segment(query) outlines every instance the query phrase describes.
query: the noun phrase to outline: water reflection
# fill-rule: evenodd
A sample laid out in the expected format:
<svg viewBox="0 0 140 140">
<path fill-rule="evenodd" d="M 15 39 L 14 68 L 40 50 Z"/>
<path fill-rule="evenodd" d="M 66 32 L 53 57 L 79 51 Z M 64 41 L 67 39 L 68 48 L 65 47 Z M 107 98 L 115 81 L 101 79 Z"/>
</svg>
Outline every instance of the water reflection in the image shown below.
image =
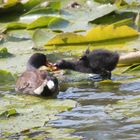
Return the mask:
<svg viewBox="0 0 140 140">
<path fill-rule="evenodd" d="M 136 82 L 131 82 L 126 84 L 122 84 L 120 87 L 120 90 L 125 91 L 131 91 L 136 92 L 140 91 L 140 81 L 134 81 Z"/>
<path fill-rule="evenodd" d="M 59 128 L 73 128 L 76 130 L 75 134 L 85 137 L 88 140 L 92 139 L 101 140 L 120 140 L 124 139 L 129 140 L 139 140 L 140 136 L 140 126 L 139 121 L 140 123 L 140 117 L 137 116 L 139 115 L 129 116 L 125 116 L 120 119 L 114 118 L 106 111 L 106 107 L 111 106 L 116 104 L 120 100 L 125 100 L 123 101 L 130 99 L 130 100 L 134 98 L 139 99 L 140 83 L 138 79 L 136 81 L 116 84 L 114 83 L 110 85 L 100 84 L 99 84 L 96 88 L 95 83 L 87 84 L 86 88 L 82 86 L 84 84 L 79 84 L 75 86 L 70 87 L 66 90 L 62 92 L 61 91 L 57 98 L 64 99 L 73 99 L 79 102 L 81 106 L 75 108 L 71 111 L 63 112 L 58 115 L 62 118 L 54 121 L 50 121 L 48 125 Z M 120 108 L 120 110 L 118 106 L 118 113 L 125 113 L 125 108 L 123 108 L 128 106 L 124 106 L 124 107 Z M 128 102 L 130 109 L 131 107 L 131 102 L 130 104 Z M 135 110 L 134 113 L 135 115 Z"/>
<path fill-rule="evenodd" d="M 60 92 L 57 99 L 71 99 L 75 100 L 79 103 L 78 107 L 74 108 L 70 111 L 66 111 L 62 113 L 58 114 L 59 119 L 50 121 L 46 124 L 46 128 L 49 126 L 58 130 L 65 128 L 70 129 L 75 129 L 74 135 L 78 135 L 83 136 L 83 139 L 89 140 L 93 139 L 98 140 L 140 140 L 140 116 L 139 118 L 140 112 L 139 108 L 140 104 L 140 78 L 132 79 L 135 77 L 127 76 L 119 76 L 113 75 L 113 82 L 109 81 L 105 82 L 105 81 L 102 82 L 94 81 L 88 77 L 88 75 L 77 74 L 75 75 L 68 73 L 64 78 L 65 83 L 63 80 L 60 84 Z M 14 89 L 14 85 L 10 84 L 8 85 L 0 85 L 0 96 L 8 95 L 11 94 L 15 94 Z M 106 109 L 111 109 L 109 108 L 113 109 L 110 112 Z M 18 139 L 21 134 L 18 136 L 14 135 Z M 4 101 L 2 97 L 0 100 L 3 100 L 3 104 L 4 106 Z M 123 102 L 117 102 L 119 101 L 125 101 Z"/>
</svg>

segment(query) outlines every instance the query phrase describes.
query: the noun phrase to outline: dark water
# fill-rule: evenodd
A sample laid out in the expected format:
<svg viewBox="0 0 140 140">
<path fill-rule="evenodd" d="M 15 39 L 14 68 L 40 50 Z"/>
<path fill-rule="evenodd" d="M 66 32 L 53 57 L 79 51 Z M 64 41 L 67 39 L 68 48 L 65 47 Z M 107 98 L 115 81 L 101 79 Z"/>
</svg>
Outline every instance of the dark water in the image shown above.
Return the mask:
<svg viewBox="0 0 140 140">
<path fill-rule="evenodd" d="M 132 111 L 133 107 L 138 108 L 140 104 L 134 105 L 128 102 L 126 102 L 130 107 L 131 112 L 132 112 L 131 116 L 125 116 L 125 109 L 127 109 L 127 106 L 121 107 L 120 105 L 120 108 L 118 112 L 118 114 L 121 112 L 120 116 L 114 118 L 110 115 L 116 111 L 109 113 L 108 114 L 108 110 L 109 106 L 113 106 L 114 105 L 120 100 L 125 100 L 125 99 L 129 100 L 138 99 L 140 96 L 140 79 L 134 80 L 133 82 L 123 83 L 116 84 L 115 81 L 122 78 L 116 77 L 114 75 L 114 83 L 112 84 L 96 85 L 97 83 L 90 81 L 85 82 L 85 84 L 78 85 L 77 86 L 75 81 L 75 86 L 68 87 L 65 91 L 61 92 L 58 96 L 58 98 L 63 99 L 72 99 L 77 101 L 80 105 L 80 106 L 75 108 L 70 111 L 64 112 L 59 114 L 60 117 L 61 115 L 61 119 L 53 121 L 50 121 L 49 124 L 54 127 L 61 128 L 73 128 L 77 132 L 73 133 L 77 135 L 83 136 L 83 139 L 106 140 L 120 140 L 124 139 L 129 140 L 139 140 L 140 138 L 140 115 L 139 109 L 137 110 L 139 113 L 136 115 L 133 114 L 137 113 Z M 129 82 L 131 78 L 126 76 L 127 77 L 123 77 L 123 79 L 129 79 Z M 131 106 L 133 106 L 132 108 L 131 110 Z"/>
<path fill-rule="evenodd" d="M 74 100 L 78 102 L 78 106 L 69 111 L 65 111 L 57 115 L 60 118 L 47 123 L 44 127 L 50 127 L 55 128 L 59 130 L 68 129 L 74 129 L 74 132 L 71 133 L 71 136 L 78 136 L 79 139 L 94 140 L 139 140 L 140 138 L 140 79 L 132 75 L 113 75 L 112 81 L 105 81 L 101 82 L 90 77 L 86 74 L 79 74 L 75 72 L 66 72 L 69 73 L 64 76 L 62 81 L 60 81 L 60 90 L 59 94 L 57 98 L 63 100 L 69 99 Z M 8 84 L 10 85 L 0 86 L 0 90 L 1 100 L 4 95 L 15 94 L 14 89 L 14 85 Z M 4 138 L 13 139 L 20 139 L 23 133 L 17 133 Z M 34 133 L 33 131 L 30 135 L 30 139 L 37 135 L 43 135 L 47 132 L 38 130 Z"/>
</svg>

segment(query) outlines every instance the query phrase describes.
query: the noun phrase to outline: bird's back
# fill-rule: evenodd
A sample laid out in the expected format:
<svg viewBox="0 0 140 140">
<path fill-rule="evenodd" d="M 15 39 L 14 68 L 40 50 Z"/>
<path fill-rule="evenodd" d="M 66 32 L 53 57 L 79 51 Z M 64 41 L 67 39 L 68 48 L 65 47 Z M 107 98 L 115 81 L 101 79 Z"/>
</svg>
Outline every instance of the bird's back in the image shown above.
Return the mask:
<svg viewBox="0 0 140 140">
<path fill-rule="evenodd" d="M 118 62 L 119 58 L 119 57 L 118 53 L 109 51 L 107 50 L 97 49 L 99 50 L 95 50 L 89 53 L 88 57 L 90 64 L 90 65 L 94 70 L 94 68 L 98 70 L 99 71 L 100 69 L 104 69 L 110 71 L 112 71 L 116 66 Z"/>
<path fill-rule="evenodd" d="M 18 79 L 16 83 L 16 91 L 26 93 L 34 94 L 33 91 L 43 83 L 43 80 L 40 76 L 39 71 L 35 70 L 28 70 L 24 72 Z"/>
</svg>

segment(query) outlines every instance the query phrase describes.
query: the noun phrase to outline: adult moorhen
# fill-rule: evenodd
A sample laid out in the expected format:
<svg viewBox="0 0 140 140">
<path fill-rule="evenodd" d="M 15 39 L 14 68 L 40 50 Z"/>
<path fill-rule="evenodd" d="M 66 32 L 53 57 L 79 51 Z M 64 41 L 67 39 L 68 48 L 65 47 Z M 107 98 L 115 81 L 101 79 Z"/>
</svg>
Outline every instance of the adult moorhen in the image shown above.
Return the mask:
<svg viewBox="0 0 140 140">
<path fill-rule="evenodd" d="M 55 97 L 57 95 L 58 91 L 58 82 L 57 78 L 49 74 L 47 71 L 43 70 L 39 70 L 40 67 L 46 65 L 44 66 L 54 65 L 50 63 L 49 63 L 45 55 L 41 53 L 34 53 L 29 59 L 27 63 L 27 67 L 25 72 L 21 74 L 21 75 L 18 79 L 16 83 L 16 85 L 15 90 L 19 92 L 32 94 L 46 96 L 51 96 Z"/>
</svg>

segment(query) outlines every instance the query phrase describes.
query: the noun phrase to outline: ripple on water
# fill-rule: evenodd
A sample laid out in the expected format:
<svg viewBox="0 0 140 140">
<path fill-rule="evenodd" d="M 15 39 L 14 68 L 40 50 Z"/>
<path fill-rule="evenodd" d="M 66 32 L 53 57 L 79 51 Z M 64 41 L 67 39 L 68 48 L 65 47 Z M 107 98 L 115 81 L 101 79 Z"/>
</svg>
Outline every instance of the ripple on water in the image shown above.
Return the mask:
<svg viewBox="0 0 140 140">
<path fill-rule="evenodd" d="M 84 136 L 85 137 L 88 139 L 107 140 L 112 137 L 113 133 L 114 130 L 121 126 L 122 125 L 118 122 L 111 119 L 107 113 L 105 113 L 104 108 L 103 106 L 90 105 L 84 106 L 75 108 L 71 111 L 64 112 L 58 115 L 61 116 L 61 119 L 52 121 L 49 122 L 49 125 L 54 127 L 65 128 L 72 128 L 76 130 L 75 134 Z"/>
<path fill-rule="evenodd" d="M 61 91 L 57 98 L 66 99 L 73 99 L 78 101 L 82 106 L 80 107 L 75 108 L 71 111 L 67 111 L 58 115 L 62 117 L 58 120 L 57 120 L 49 122 L 49 125 L 60 128 L 73 128 L 76 130 L 75 134 L 80 135 L 87 138 L 87 139 L 106 140 L 123 140 L 121 139 L 128 140 L 139 140 L 140 135 L 139 132 L 139 126 L 138 122 L 134 118 L 133 122 L 130 118 L 128 123 L 128 118 L 125 120 L 120 120 L 114 119 L 109 115 L 111 114 L 106 113 L 105 109 L 107 105 L 111 104 L 111 105 L 115 104 L 120 100 L 130 99 L 138 96 L 140 89 L 140 83 L 137 79 L 137 82 L 128 83 L 122 84 L 121 83 L 117 85 L 119 87 L 115 88 L 111 85 L 111 90 L 105 90 L 99 87 L 92 87 L 88 86 L 87 88 L 83 88 L 82 86 L 68 88 L 66 91 L 62 92 Z"/>
<path fill-rule="evenodd" d="M 64 92 L 60 92 L 58 96 L 58 98 L 63 99 L 72 99 L 77 100 L 80 104 L 85 105 L 90 105 L 94 104 L 99 105 L 105 105 L 114 103 L 119 100 L 121 99 L 130 98 L 132 97 L 132 95 L 126 94 L 120 94 L 119 91 L 109 92 L 101 92 L 101 91 L 94 88 L 93 89 L 91 88 L 84 89 L 71 87 L 69 88 Z"/>
<path fill-rule="evenodd" d="M 137 82 L 126 83 L 121 85 L 120 88 L 121 91 L 128 91 L 139 92 L 140 90 L 140 81 L 135 81 Z"/>
</svg>

